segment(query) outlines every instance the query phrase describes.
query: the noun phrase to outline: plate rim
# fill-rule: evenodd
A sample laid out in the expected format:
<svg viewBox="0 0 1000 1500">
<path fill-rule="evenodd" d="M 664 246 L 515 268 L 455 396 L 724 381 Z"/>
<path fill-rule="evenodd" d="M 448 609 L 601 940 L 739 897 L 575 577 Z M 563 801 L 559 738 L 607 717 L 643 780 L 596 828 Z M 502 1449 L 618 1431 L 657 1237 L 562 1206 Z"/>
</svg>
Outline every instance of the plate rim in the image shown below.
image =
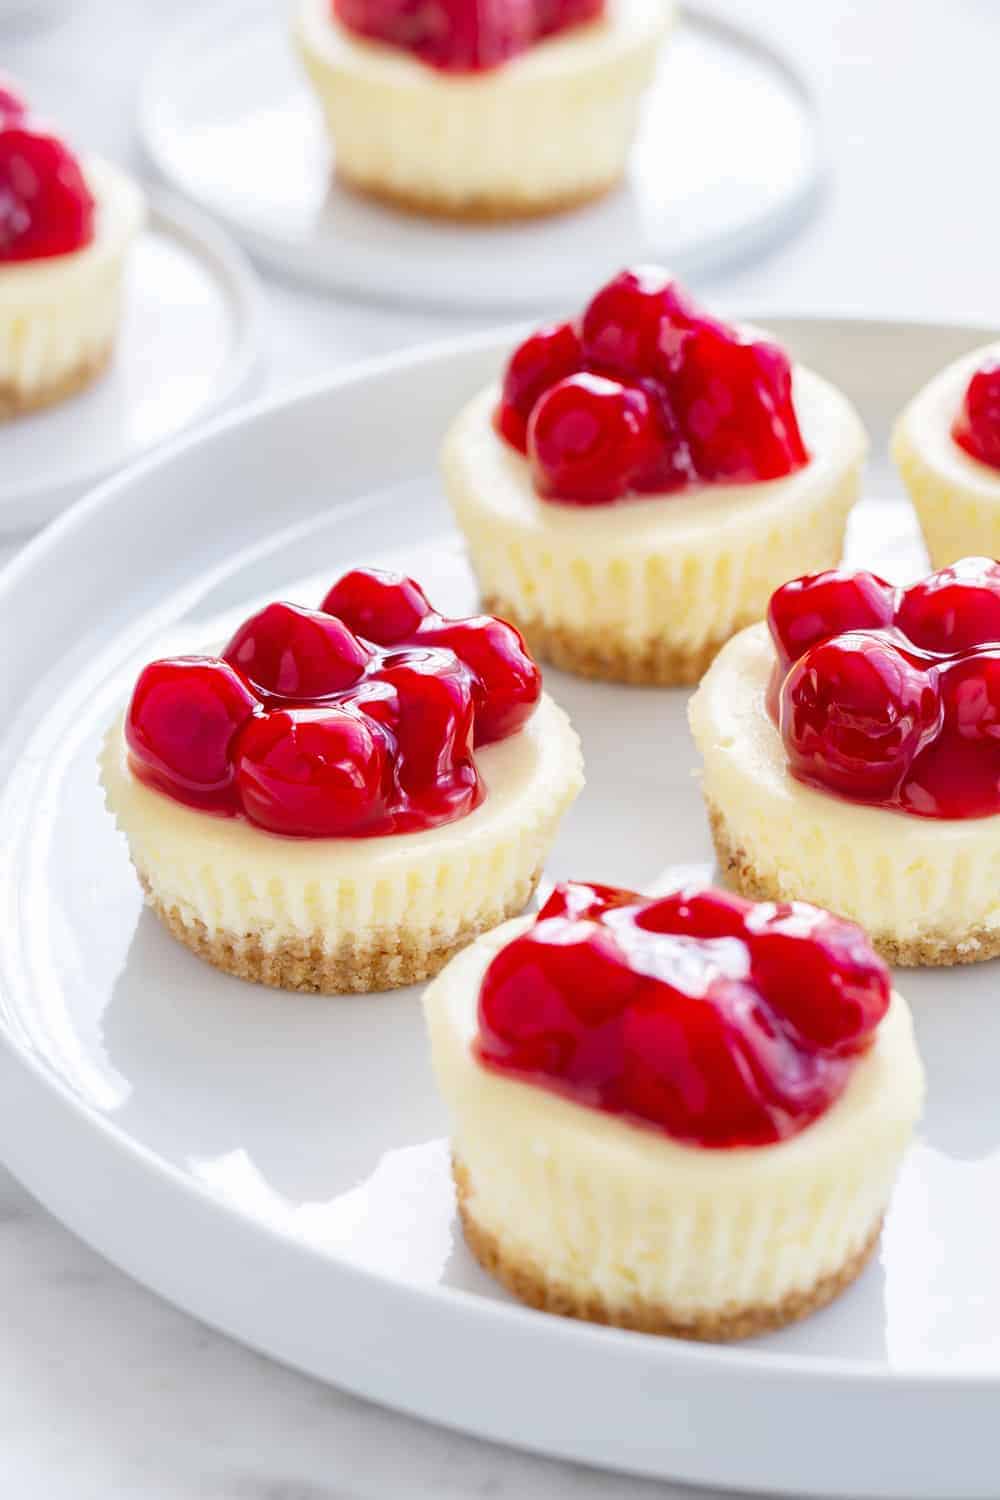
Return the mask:
<svg viewBox="0 0 1000 1500">
<path fill-rule="evenodd" d="M 139 235 L 155 230 L 189 250 L 211 273 L 214 281 L 223 290 L 233 309 L 234 343 L 217 383 L 205 401 L 173 433 L 141 442 L 124 463 L 112 460 L 75 471 L 69 466 L 28 484 L 0 485 L 0 532 L 24 529 L 24 516 L 35 509 L 37 525 L 120 473 L 125 473 L 153 452 L 158 452 L 195 428 L 207 424 L 251 388 L 264 367 L 262 340 L 263 294 L 257 274 L 243 249 L 199 207 L 166 188 L 142 186 L 148 203 L 147 219 Z"/>
<path fill-rule="evenodd" d="M 552 1317 L 512 1302 L 490 1300 L 464 1288 L 409 1284 L 290 1236 L 213 1195 L 206 1186 L 162 1158 L 86 1103 L 0 1024 L 2 1054 L 26 1072 L 38 1088 L 53 1095 L 82 1127 L 100 1134 L 112 1149 L 147 1171 L 171 1193 L 196 1199 L 215 1216 L 288 1251 L 336 1268 L 337 1273 L 365 1286 L 491 1323 L 533 1329 L 544 1326 L 569 1349 L 631 1350 L 675 1374 L 721 1370 L 730 1377 L 781 1380 L 800 1375 L 831 1390 L 844 1383 L 941 1391 L 1000 1389 L 1000 1359 L 995 1369 L 977 1366 L 950 1372 L 939 1365 L 891 1370 L 858 1358 L 697 1344 Z M 147 474 L 260 419 L 329 396 L 343 387 L 377 383 L 381 377 L 474 356 L 502 355 L 512 333 L 510 324 L 478 333 L 444 338 L 409 350 L 378 356 L 334 373 L 301 383 L 295 390 L 267 395 L 174 438 L 94 489 L 33 540 L 0 573 L 0 606 L 22 581 L 45 568 L 47 558 L 76 533 L 85 532 L 126 495 L 135 504 Z M 991 329 L 976 323 L 777 314 L 756 319 L 793 340 L 796 328 L 898 333 L 918 330 L 924 335 L 990 337 Z M 115 1255 L 97 1247 L 110 1260 Z"/>
<path fill-rule="evenodd" d="M 228 0 L 221 10 L 189 16 L 171 30 L 141 78 L 136 109 L 136 126 L 141 153 L 158 180 L 217 220 L 259 264 L 291 284 L 330 296 L 353 294 L 381 305 L 452 312 L 483 312 L 512 317 L 538 309 L 548 299 L 540 294 L 508 297 L 483 292 L 449 296 L 445 291 L 420 294 L 396 290 L 379 277 L 340 271 L 335 264 L 319 264 L 308 249 L 284 243 L 193 189 L 171 166 L 160 144 L 164 132 L 158 116 L 169 93 L 164 84 L 185 54 L 205 36 L 215 35 L 227 16 L 246 18 L 245 0 Z M 799 178 L 786 197 L 774 206 L 754 212 L 740 224 L 715 232 L 694 252 L 670 254 L 669 260 L 680 275 L 706 275 L 759 258 L 776 244 L 793 237 L 810 218 L 828 189 L 830 172 L 824 117 L 810 72 L 786 51 L 769 28 L 745 25 L 702 0 L 677 0 L 677 25 L 698 26 L 770 67 L 797 98 L 808 133 L 808 152 Z M 288 12 L 292 0 L 255 0 L 258 18 L 270 14 L 277 25 Z M 664 252 L 650 245 L 648 259 Z"/>
</svg>

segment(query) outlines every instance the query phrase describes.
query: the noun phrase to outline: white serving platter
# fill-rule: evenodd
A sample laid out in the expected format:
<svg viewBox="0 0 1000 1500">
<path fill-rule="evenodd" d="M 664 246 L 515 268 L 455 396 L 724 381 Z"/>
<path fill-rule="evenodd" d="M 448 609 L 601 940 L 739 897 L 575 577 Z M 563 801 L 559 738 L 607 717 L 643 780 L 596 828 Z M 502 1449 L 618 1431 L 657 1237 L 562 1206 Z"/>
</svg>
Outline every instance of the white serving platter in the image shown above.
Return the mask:
<svg viewBox="0 0 1000 1500">
<path fill-rule="evenodd" d="M 461 309 L 519 310 L 580 300 L 628 257 L 667 262 L 680 274 L 705 273 L 723 262 L 754 254 L 796 228 L 815 201 L 822 173 L 815 104 L 806 84 L 769 43 L 697 6 L 686 6 L 648 100 L 625 183 L 601 203 L 574 213 L 508 227 L 449 225 L 387 210 L 338 188 L 319 111 L 289 44 L 290 0 L 229 0 L 206 8 L 178 32 L 151 64 L 140 95 L 139 124 L 147 154 L 165 180 L 224 222 L 262 263 L 319 289 Z"/>
<path fill-rule="evenodd" d="M 121 332 L 110 369 L 87 390 L 50 408 L 0 424 L 0 534 L 36 528 L 105 477 L 132 462 L 145 451 L 234 401 L 252 385 L 260 353 L 257 278 L 242 252 L 196 210 L 154 194 L 147 225 L 132 250 L 126 275 Z"/>
<path fill-rule="evenodd" d="M 0 736 L 0 1150 L 13 1172 L 64 1222 L 123 1269 L 204 1321 L 300 1370 L 439 1423 L 530 1449 L 636 1473 L 788 1494 L 996 1500 L 995 1414 L 1000 1407 L 1000 1114 L 996 1106 L 1000 1040 L 996 965 L 903 975 L 929 1074 L 929 1100 L 921 1137 L 908 1154 L 878 1259 L 835 1305 L 799 1326 L 744 1346 L 714 1348 L 581 1325 L 518 1307 L 473 1264 L 455 1223 L 444 1115 L 431 1079 L 417 992 L 326 1000 L 270 992 L 215 973 L 175 944 L 143 907 L 124 846 L 103 807 L 94 764 L 101 735 L 144 658 L 217 640 L 256 601 L 274 594 L 312 603 L 345 564 L 383 561 L 413 570 L 446 609 L 471 608 L 475 593 L 434 472 L 437 440 L 460 402 L 495 372 L 510 336 L 458 343 L 368 366 L 300 395 L 222 420 L 110 482 L 39 537 L 1 577 Z M 547 683 L 581 729 L 590 779 L 554 850 L 547 873 L 651 887 L 712 867 L 684 714 L 686 693 L 591 684 L 552 672 Z M 889 472 L 884 445 L 892 416 L 923 378 L 994 331 L 880 323 L 764 319 L 800 355 L 849 391 L 874 438 L 867 497 L 853 518 L 849 555 L 902 579 L 925 564 L 910 511 Z"/>
</svg>

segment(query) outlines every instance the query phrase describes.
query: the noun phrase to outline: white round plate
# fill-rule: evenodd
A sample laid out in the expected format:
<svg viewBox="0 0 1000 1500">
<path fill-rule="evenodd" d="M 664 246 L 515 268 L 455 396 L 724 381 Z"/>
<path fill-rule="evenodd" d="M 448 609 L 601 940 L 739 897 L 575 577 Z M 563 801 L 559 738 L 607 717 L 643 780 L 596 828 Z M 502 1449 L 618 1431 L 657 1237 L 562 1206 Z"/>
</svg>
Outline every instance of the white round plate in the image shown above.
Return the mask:
<svg viewBox="0 0 1000 1500">
<path fill-rule="evenodd" d="M 764 42 L 699 9 L 688 9 L 666 49 L 657 83 L 651 91 L 625 185 L 600 203 L 575 213 L 507 227 L 452 225 L 386 210 L 337 187 L 319 111 L 289 46 L 287 0 L 233 0 L 212 6 L 162 50 L 144 82 L 139 122 L 147 153 L 166 180 L 218 216 L 264 264 L 322 289 L 352 291 L 385 299 L 460 308 L 515 309 L 556 305 L 583 296 L 628 257 L 668 262 L 679 274 L 702 273 L 726 260 L 758 252 L 766 242 L 795 228 L 814 199 L 821 171 L 814 106 L 804 84 Z"/>
<path fill-rule="evenodd" d="M 148 225 L 134 246 L 128 265 L 120 336 L 111 368 L 85 392 L 50 408 L 0 425 L 0 533 L 36 528 L 99 481 L 129 463 L 152 446 L 177 434 L 195 420 L 220 410 L 249 387 L 258 357 L 257 280 L 244 255 L 195 210 L 153 197 Z"/>
<path fill-rule="evenodd" d="M 12 1170 L 56 1215 L 119 1266 L 198 1317 L 291 1365 L 385 1403 L 476 1434 L 599 1465 L 705 1483 L 813 1495 L 996 1497 L 995 1425 L 1000 1393 L 1000 1122 L 995 1105 L 1000 1035 L 996 965 L 904 976 L 930 1078 L 924 1133 L 907 1158 L 877 1261 L 836 1305 L 795 1327 L 745 1346 L 713 1348 L 579 1324 L 518 1307 L 473 1264 L 455 1222 L 444 1114 L 432 1084 L 417 992 L 326 1000 L 271 992 L 216 973 L 175 943 L 143 907 L 124 845 L 103 807 L 94 764 L 101 736 L 144 658 L 218 640 L 257 600 L 276 595 L 312 603 L 346 564 L 377 561 L 411 569 L 447 610 L 472 608 L 475 592 L 434 473 L 437 439 L 460 403 L 495 371 L 509 340 L 491 337 L 375 364 L 297 397 L 224 420 L 108 484 L 29 547 L 0 580 L 1 681 L 6 709 L 0 724 L 0 1146 Z M 589 786 L 566 821 L 547 873 L 650 887 L 710 869 L 710 844 L 692 773 L 684 693 L 597 685 L 551 672 L 547 683 L 582 731 Z M 964 349 L 995 336 L 984 330 L 772 319 L 776 333 L 855 397 L 875 440 L 868 498 L 855 514 L 850 555 L 902 578 L 924 564 L 911 515 L 889 473 L 884 446 L 891 417 L 918 382 Z"/>
</svg>

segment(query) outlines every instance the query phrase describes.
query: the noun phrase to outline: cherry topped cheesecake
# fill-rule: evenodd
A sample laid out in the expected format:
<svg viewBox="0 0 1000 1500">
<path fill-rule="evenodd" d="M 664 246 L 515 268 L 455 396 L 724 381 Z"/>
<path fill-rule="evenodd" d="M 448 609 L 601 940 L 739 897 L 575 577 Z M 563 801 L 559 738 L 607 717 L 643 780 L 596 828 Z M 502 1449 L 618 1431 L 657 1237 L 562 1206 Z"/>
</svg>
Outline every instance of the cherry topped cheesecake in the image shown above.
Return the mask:
<svg viewBox="0 0 1000 1500">
<path fill-rule="evenodd" d="M 922 1104 L 923 1078 L 908 1011 L 860 929 L 803 903 L 755 904 L 721 891 L 693 886 L 656 899 L 597 884 L 559 885 L 536 917 L 514 920 L 481 938 L 448 966 L 424 996 L 435 1072 L 452 1119 L 454 1170 L 465 1237 L 477 1259 L 512 1291 L 533 1306 L 593 1321 L 701 1339 L 733 1339 L 778 1327 L 826 1304 L 857 1276 L 875 1247 L 897 1170 Z"/>
<path fill-rule="evenodd" d="M 128 248 L 143 221 L 144 207 L 140 189 L 118 169 L 93 158 L 82 163 L 59 137 L 34 117 L 16 90 L 0 79 L 0 419 L 54 403 L 83 389 L 103 371 L 111 357 L 119 323 L 121 286 Z"/>
<path fill-rule="evenodd" d="M 125 835 L 147 899 L 175 936 L 208 961 L 242 977 L 289 989 L 326 992 L 377 990 L 414 982 L 435 973 L 455 950 L 528 903 L 560 819 L 583 785 L 579 742 L 565 715 L 542 693 L 540 675 L 516 630 L 490 615 L 451 620 L 434 611 L 418 584 L 400 575 L 367 568 L 347 573 L 330 589 L 319 611 L 275 602 L 245 621 L 219 655 L 178 657 L 152 662 L 139 675 L 124 719 L 112 728 L 102 756 L 102 777 L 109 807 Z"/>
<path fill-rule="evenodd" d="M 1000 342 L 966 355 L 942 371 L 916 395 L 899 418 L 892 439 L 892 454 L 914 503 L 933 567 L 943 567 L 966 555 L 1000 556 L 1000 346 Z"/>
<path fill-rule="evenodd" d="M 433 7 L 410 0 L 298 0 L 295 29 L 298 49 L 321 104 L 334 146 L 336 172 L 344 183 L 366 194 L 419 213 L 469 219 L 500 220 L 554 212 L 579 205 L 606 192 L 621 176 L 636 127 L 640 98 L 654 71 L 659 47 L 672 19 L 673 0 L 440 0 Z"/>
<path fill-rule="evenodd" d="M 796 366 L 774 342 L 708 315 L 665 271 L 642 267 L 622 272 L 596 294 L 580 318 L 539 329 L 514 350 L 500 383 L 479 393 L 458 417 L 446 440 L 443 457 L 445 484 L 489 608 L 518 624 L 538 656 L 585 675 L 635 683 L 695 682 L 721 646 L 738 629 L 763 617 L 771 592 L 790 575 L 839 562 L 848 511 L 858 494 L 867 439 L 849 402 L 820 376 Z"/>
<path fill-rule="evenodd" d="M 721 867 L 746 895 L 813 900 L 862 923 L 890 962 L 907 965 L 967 963 L 1000 955 L 1000 564 L 972 557 L 901 589 L 870 573 L 833 571 L 796 580 L 775 592 L 766 625 L 748 630 L 726 646 L 689 707 L 692 729 L 704 761 L 703 784 Z"/>
</svg>

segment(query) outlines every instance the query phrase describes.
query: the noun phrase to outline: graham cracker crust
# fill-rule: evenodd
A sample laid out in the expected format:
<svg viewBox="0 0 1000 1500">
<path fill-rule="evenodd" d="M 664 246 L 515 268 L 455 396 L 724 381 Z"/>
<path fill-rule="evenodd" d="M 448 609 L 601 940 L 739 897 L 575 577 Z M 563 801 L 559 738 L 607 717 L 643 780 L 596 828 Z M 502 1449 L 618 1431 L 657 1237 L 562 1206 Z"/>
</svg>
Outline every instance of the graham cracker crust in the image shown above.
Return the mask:
<svg viewBox="0 0 1000 1500">
<path fill-rule="evenodd" d="M 397 928 L 380 934 L 378 941 L 359 943 L 350 938 L 331 951 L 325 944 L 322 931 L 308 938 L 288 938 L 273 948 L 266 947 L 258 934 L 242 935 L 210 932 L 202 921 L 185 916 L 176 905 L 168 907 L 151 891 L 148 881 L 140 875 L 148 904 L 174 937 L 199 957 L 218 969 L 242 979 L 290 991 L 328 995 L 388 990 L 430 980 L 457 953 L 484 932 L 523 911 L 534 892 L 541 872 L 537 870 L 499 905 L 445 939 Z"/>
<path fill-rule="evenodd" d="M 875 1251 L 883 1225 L 880 1219 L 870 1237 L 848 1259 L 840 1269 L 821 1278 L 809 1289 L 789 1293 L 774 1305 L 728 1305 L 702 1313 L 677 1315 L 668 1305 L 637 1298 L 627 1306 L 610 1305 L 596 1292 L 550 1280 L 543 1268 L 513 1254 L 496 1235 L 477 1224 L 471 1206 L 473 1194 L 467 1170 L 459 1160 L 452 1159 L 459 1212 L 465 1239 L 479 1264 L 517 1298 L 532 1308 L 597 1324 L 705 1342 L 730 1342 L 772 1331 L 802 1319 L 830 1303 L 858 1277 Z"/>
<path fill-rule="evenodd" d="M 336 171 L 337 181 L 350 192 L 407 214 L 461 223 L 489 225 L 508 221 L 544 218 L 579 209 L 602 198 L 618 184 L 621 174 L 590 188 L 535 201 L 508 196 L 486 194 L 461 200 L 436 195 L 432 192 L 409 191 L 353 176 L 348 169 L 338 165 Z"/>
<path fill-rule="evenodd" d="M 96 356 L 83 362 L 64 374 L 61 378 L 46 385 L 25 390 L 11 382 L 0 383 L 0 421 L 6 421 L 54 405 L 83 391 L 104 374 L 110 363 L 115 349 L 112 342 Z"/>
<path fill-rule="evenodd" d="M 570 629 L 564 626 L 552 626 L 538 619 L 525 620 L 510 603 L 498 595 L 486 595 L 483 602 L 484 610 L 508 621 L 519 629 L 533 655 L 561 669 L 586 678 L 648 686 L 676 686 L 697 684 L 729 637 L 715 639 L 693 648 L 677 648 L 666 638 L 652 640 L 639 649 L 598 629 Z"/>
<path fill-rule="evenodd" d="M 986 961 L 1000 956 L 1000 930 L 980 928 L 968 930 L 959 936 L 924 933 L 915 938 L 900 939 L 890 934 L 867 933 L 871 944 L 890 966 L 904 968 L 956 966 Z M 780 890 L 775 879 L 763 875 L 756 869 L 749 854 L 731 836 L 724 816 L 715 804 L 707 801 L 707 811 L 718 864 L 725 884 L 738 893 L 754 900 L 780 901 L 789 899 L 788 893 Z M 808 893 L 802 892 L 801 899 L 809 900 Z M 847 920 L 858 921 L 855 917 L 847 916 Z"/>
</svg>

